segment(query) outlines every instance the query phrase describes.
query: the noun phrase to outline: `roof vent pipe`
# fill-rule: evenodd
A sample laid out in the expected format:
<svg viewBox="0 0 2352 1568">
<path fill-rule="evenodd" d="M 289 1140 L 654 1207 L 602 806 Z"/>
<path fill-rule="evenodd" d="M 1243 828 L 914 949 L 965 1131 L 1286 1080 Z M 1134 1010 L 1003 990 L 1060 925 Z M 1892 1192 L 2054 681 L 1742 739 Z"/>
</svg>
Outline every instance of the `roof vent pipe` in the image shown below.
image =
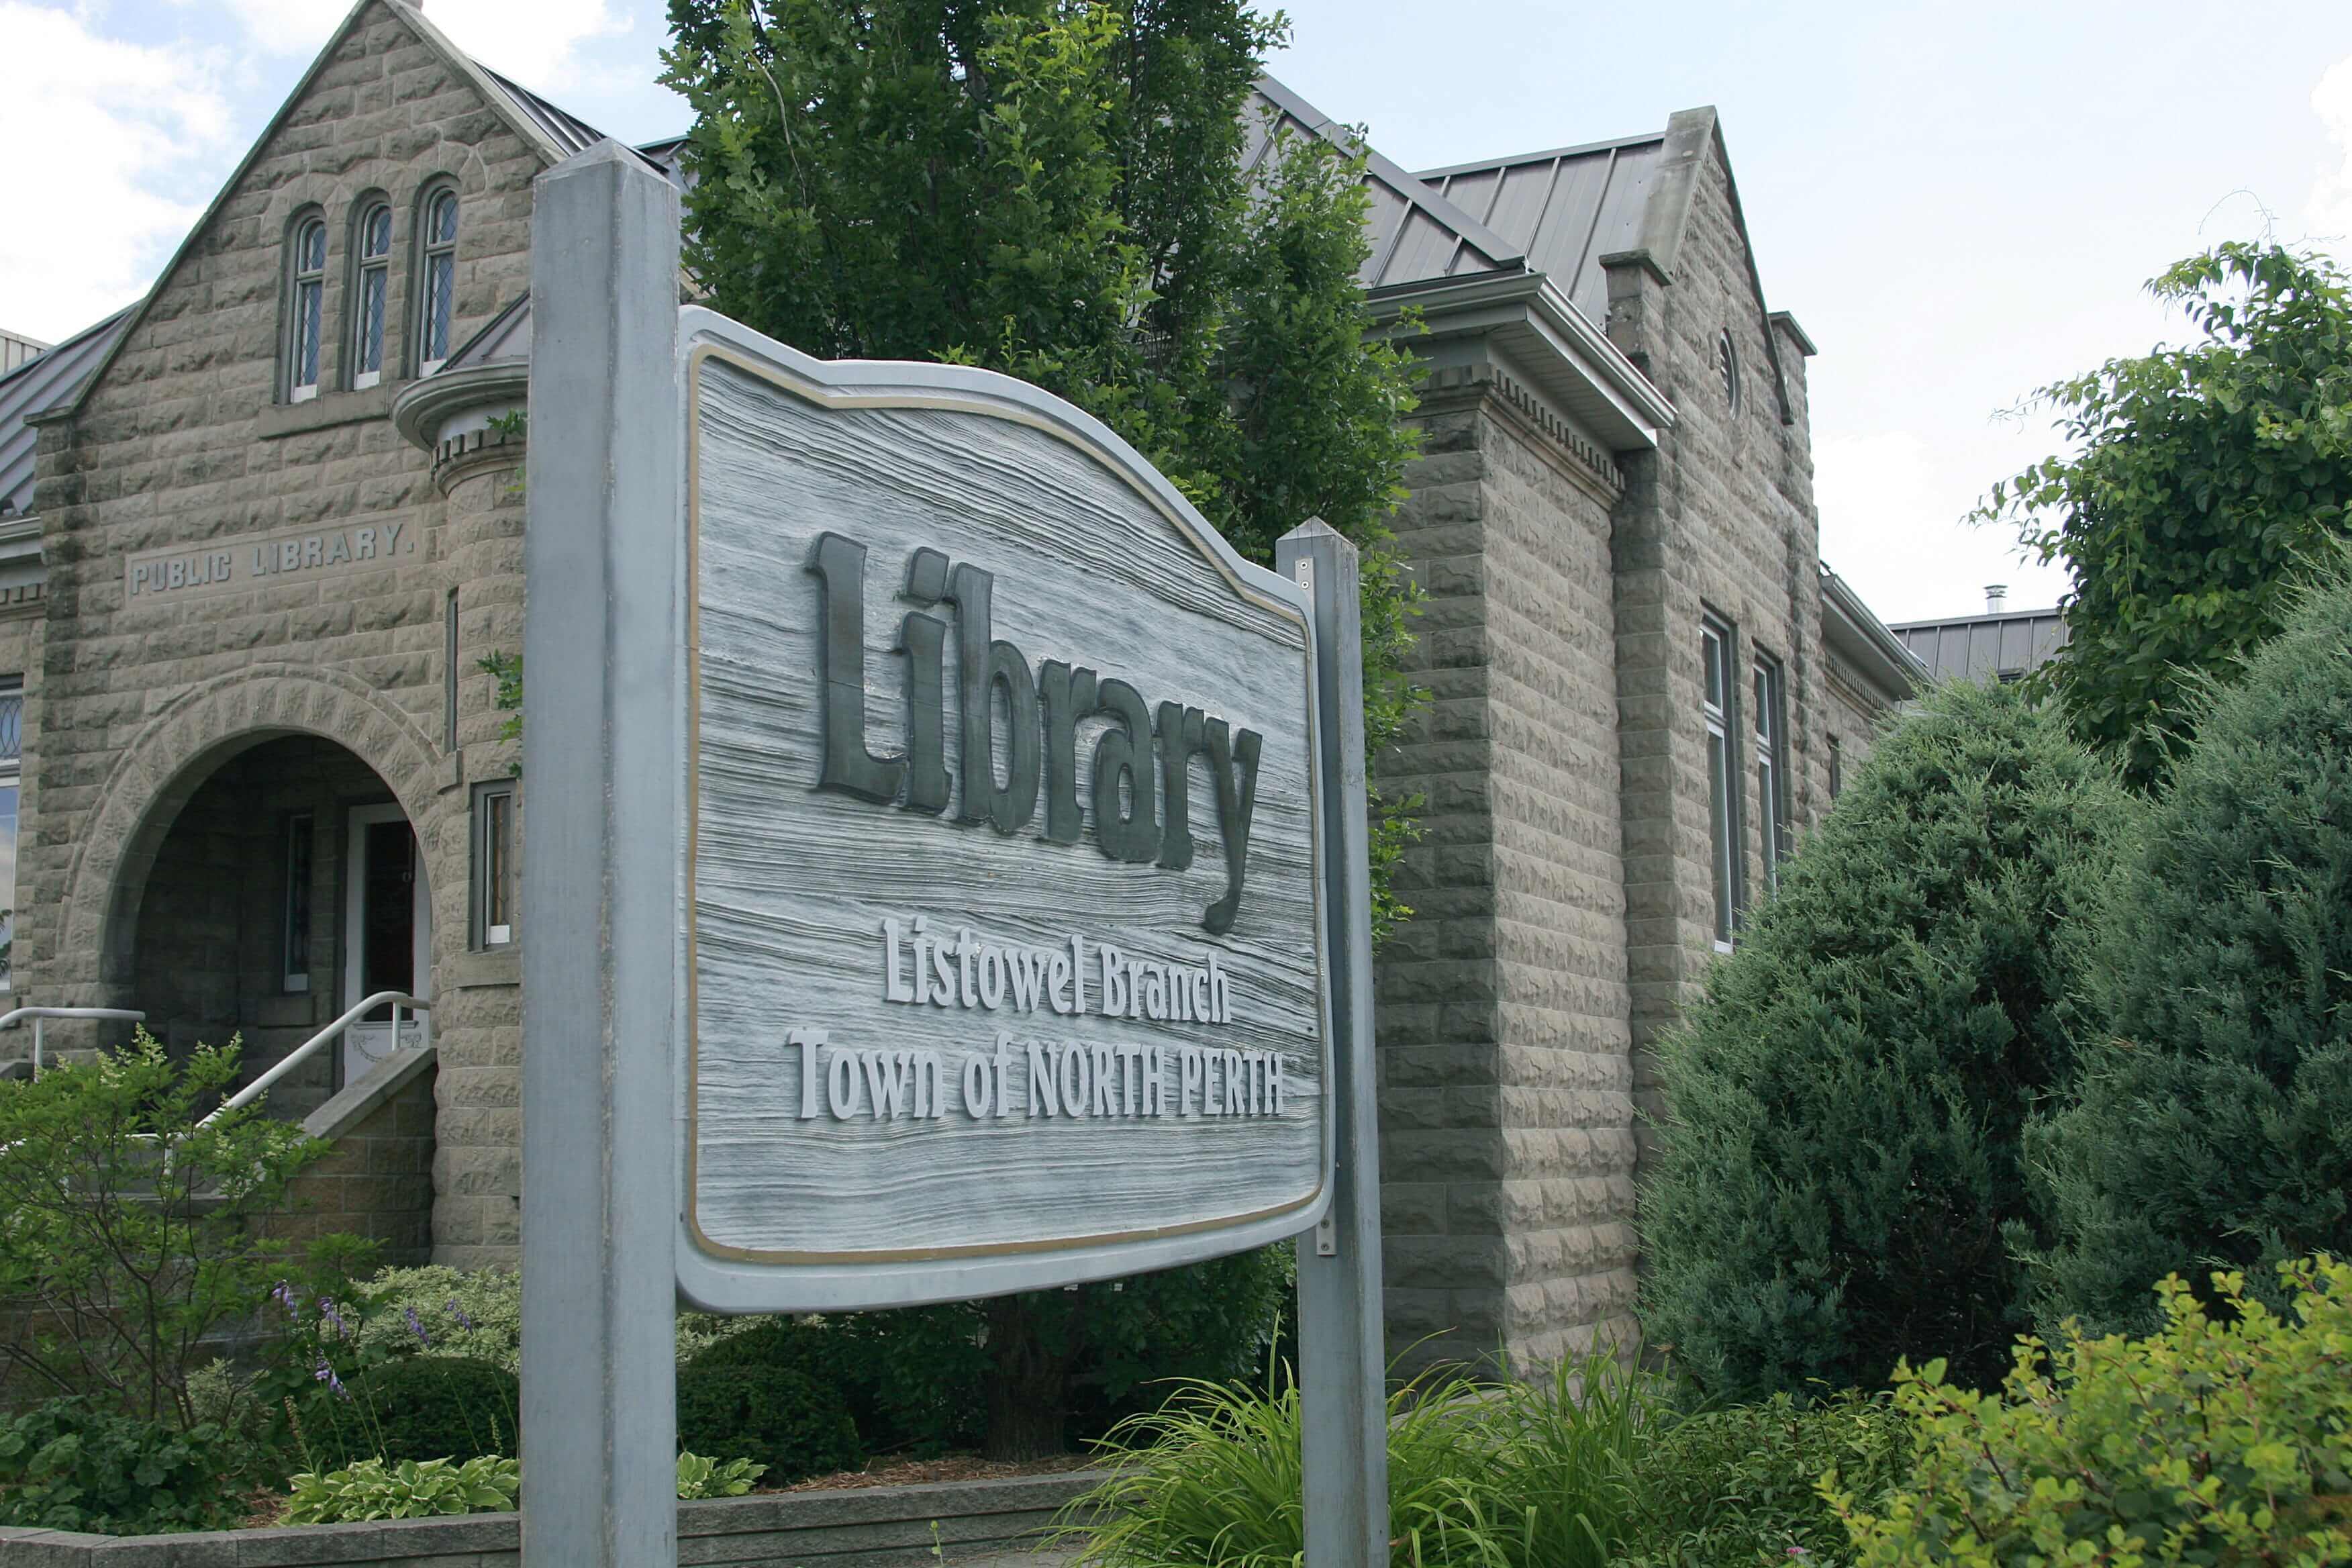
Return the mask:
<svg viewBox="0 0 2352 1568">
<path fill-rule="evenodd" d="M 2002 584 L 1988 584 L 1985 589 L 1986 600 L 1986 613 L 1990 615 L 2004 614 L 2007 591 L 2007 585 Z"/>
</svg>

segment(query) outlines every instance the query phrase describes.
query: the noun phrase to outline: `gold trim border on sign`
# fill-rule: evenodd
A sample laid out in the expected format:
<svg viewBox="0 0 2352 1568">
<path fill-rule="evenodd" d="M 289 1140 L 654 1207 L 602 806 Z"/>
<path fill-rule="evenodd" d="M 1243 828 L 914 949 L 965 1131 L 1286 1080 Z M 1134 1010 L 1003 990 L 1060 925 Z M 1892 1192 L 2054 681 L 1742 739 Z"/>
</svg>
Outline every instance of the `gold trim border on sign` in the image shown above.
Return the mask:
<svg viewBox="0 0 2352 1568">
<path fill-rule="evenodd" d="M 1246 1213 L 1174 1225 L 1040 1241 L 828 1251 L 749 1248 L 715 1240 L 703 1230 L 698 1212 L 699 1025 L 695 870 L 698 858 L 701 665 L 699 578 L 701 400 L 702 366 L 714 359 L 822 408 L 847 410 L 918 408 L 977 415 L 1032 427 L 1087 455 L 1147 502 L 1213 566 L 1236 595 L 1298 626 L 1305 651 L 1310 856 L 1317 974 L 1329 975 L 1321 812 L 1310 808 L 1323 792 L 1320 748 L 1315 740 L 1316 676 L 1312 619 L 1297 606 L 1262 593 L 1236 574 L 1223 558 L 1223 542 L 1206 542 L 1192 520 L 1141 485 L 1068 426 L 1009 403 L 943 391 L 862 392 L 813 383 L 733 349 L 708 342 L 696 345 L 688 356 L 683 407 L 687 437 L 686 598 L 687 748 L 684 915 L 687 1069 L 682 1217 L 698 1250 L 719 1259 L 779 1265 L 824 1265 L 940 1261 L 984 1257 L 1061 1252 L 1237 1228 L 1310 1207 L 1325 1194 L 1330 1166 L 1332 1052 L 1327 994 L 1314 1011 L 1320 1065 L 1317 1183 L 1297 1200 Z"/>
</svg>

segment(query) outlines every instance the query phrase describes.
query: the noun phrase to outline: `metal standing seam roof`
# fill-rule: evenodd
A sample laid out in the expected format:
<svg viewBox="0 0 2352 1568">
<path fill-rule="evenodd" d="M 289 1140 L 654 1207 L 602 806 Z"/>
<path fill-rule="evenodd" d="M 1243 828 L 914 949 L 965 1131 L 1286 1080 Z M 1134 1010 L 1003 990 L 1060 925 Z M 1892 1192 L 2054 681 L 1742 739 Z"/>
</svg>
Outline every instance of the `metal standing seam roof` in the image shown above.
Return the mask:
<svg viewBox="0 0 2352 1568">
<path fill-rule="evenodd" d="M 1503 238 L 1435 189 L 1366 145 L 1352 128 L 1328 116 L 1274 78 L 1260 76 L 1245 122 L 1244 168 L 1255 174 L 1282 133 L 1312 136 L 1332 141 L 1366 156 L 1366 184 L 1372 200 L 1367 222 L 1372 247 L 1358 279 L 1369 289 L 1441 278 L 1526 272 L 1528 268 L 1523 248 Z"/>
<path fill-rule="evenodd" d="M 2013 679 L 2049 661 L 2068 642 L 2069 633 L 2060 609 L 2050 608 L 1891 625 L 1889 629 L 1927 666 L 1933 679 Z"/>
<path fill-rule="evenodd" d="M 18 516 L 31 511 L 36 475 L 37 431 L 25 420 L 68 399 L 105 356 L 127 325 L 135 307 L 124 308 L 0 377 L 0 516 Z"/>
<path fill-rule="evenodd" d="M 1547 274 L 1588 319 L 1604 321 L 1607 311 L 1607 281 L 1600 258 L 1640 247 L 1645 214 L 1666 142 L 1664 132 L 1645 135 L 1429 171 L 1418 177 L 1430 188 L 1521 253 L 1528 268 Z"/>
<path fill-rule="evenodd" d="M 538 126 L 567 156 L 580 153 L 604 138 L 604 133 L 548 100 L 487 66 L 480 66 L 483 74 L 509 97 L 516 110 Z"/>
</svg>

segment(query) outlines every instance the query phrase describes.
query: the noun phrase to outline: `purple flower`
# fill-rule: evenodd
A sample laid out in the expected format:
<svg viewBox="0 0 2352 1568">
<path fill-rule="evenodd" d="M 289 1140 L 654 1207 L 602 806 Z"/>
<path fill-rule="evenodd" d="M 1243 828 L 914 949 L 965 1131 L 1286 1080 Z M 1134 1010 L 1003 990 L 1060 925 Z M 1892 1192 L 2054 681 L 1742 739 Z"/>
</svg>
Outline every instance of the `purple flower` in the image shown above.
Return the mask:
<svg viewBox="0 0 2352 1568">
<path fill-rule="evenodd" d="M 464 1330 L 470 1331 L 474 1330 L 476 1326 L 453 1296 L 446 1303 L 446 1310 Z"/>
<path fill-rule="evenodd" d="M 432 1342 L 414 1307 L 404 1309 L 404 1320 L 408 1328 L 423 1347 L 430 1348 Z"/>
<path fill-rule="evenodd" d="M 299 1316 L 300 1310 L 299 1296 L 289 1282 L 280 1281 L 270 1293 L 271 1298 L 278 1301 L 289 1315 Z"/>
<path fill-rule="evenodd" d="M 326 1360 L 321 1357 L 314 1373 L 314 1380 L 326 1384 L 335 1395 L 348 1401 L 352 1397 L 342 1383 Z"/>
<path fill-rule="evenodd" d="M 348 1338 L 350 1334 L 350 1326 L 331 1300 L 322 1298 L 320 1304 L 322 1320 L 330 1326 L 338 1338 Z"/>
</svg>

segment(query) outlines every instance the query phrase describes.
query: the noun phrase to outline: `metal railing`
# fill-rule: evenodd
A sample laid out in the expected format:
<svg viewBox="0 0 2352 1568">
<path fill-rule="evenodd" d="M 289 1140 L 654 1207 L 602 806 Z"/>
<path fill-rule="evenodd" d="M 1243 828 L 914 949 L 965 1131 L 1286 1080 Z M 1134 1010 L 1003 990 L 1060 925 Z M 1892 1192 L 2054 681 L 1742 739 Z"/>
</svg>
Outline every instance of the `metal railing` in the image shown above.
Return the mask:
<svg viewBox="0 0 2352 1568">
<path fill-rule="evenodd" d="M 34 1040 L 31 1061 L 33 1076 L 37 1080 L 42 1068 L 44 1047 L 43 1024 L 47 1019 L 100 1019 L 143 1022 L 146 1014 L 139 1010 L 91 1007 L 48 1007 L 28 1006 L 16 1009 L 0 1016 L 0 1029 L 14 1028 L 28 1018 L 32 1021 Z"/>
<path fill-rule="evenodd" d="M 372 1010 L 389 1004 L 394 1043 L 397 1046 L 403 1008 L 420 1014 L 430 1012 L 431 1003 L 399 992 L 385 991 L 366 997 L 277 1063 L 200 1122 L 200 1128 L 262 1096 L 276 1081 L 346 1032 L 350 1026 Z"/>
</svg>

